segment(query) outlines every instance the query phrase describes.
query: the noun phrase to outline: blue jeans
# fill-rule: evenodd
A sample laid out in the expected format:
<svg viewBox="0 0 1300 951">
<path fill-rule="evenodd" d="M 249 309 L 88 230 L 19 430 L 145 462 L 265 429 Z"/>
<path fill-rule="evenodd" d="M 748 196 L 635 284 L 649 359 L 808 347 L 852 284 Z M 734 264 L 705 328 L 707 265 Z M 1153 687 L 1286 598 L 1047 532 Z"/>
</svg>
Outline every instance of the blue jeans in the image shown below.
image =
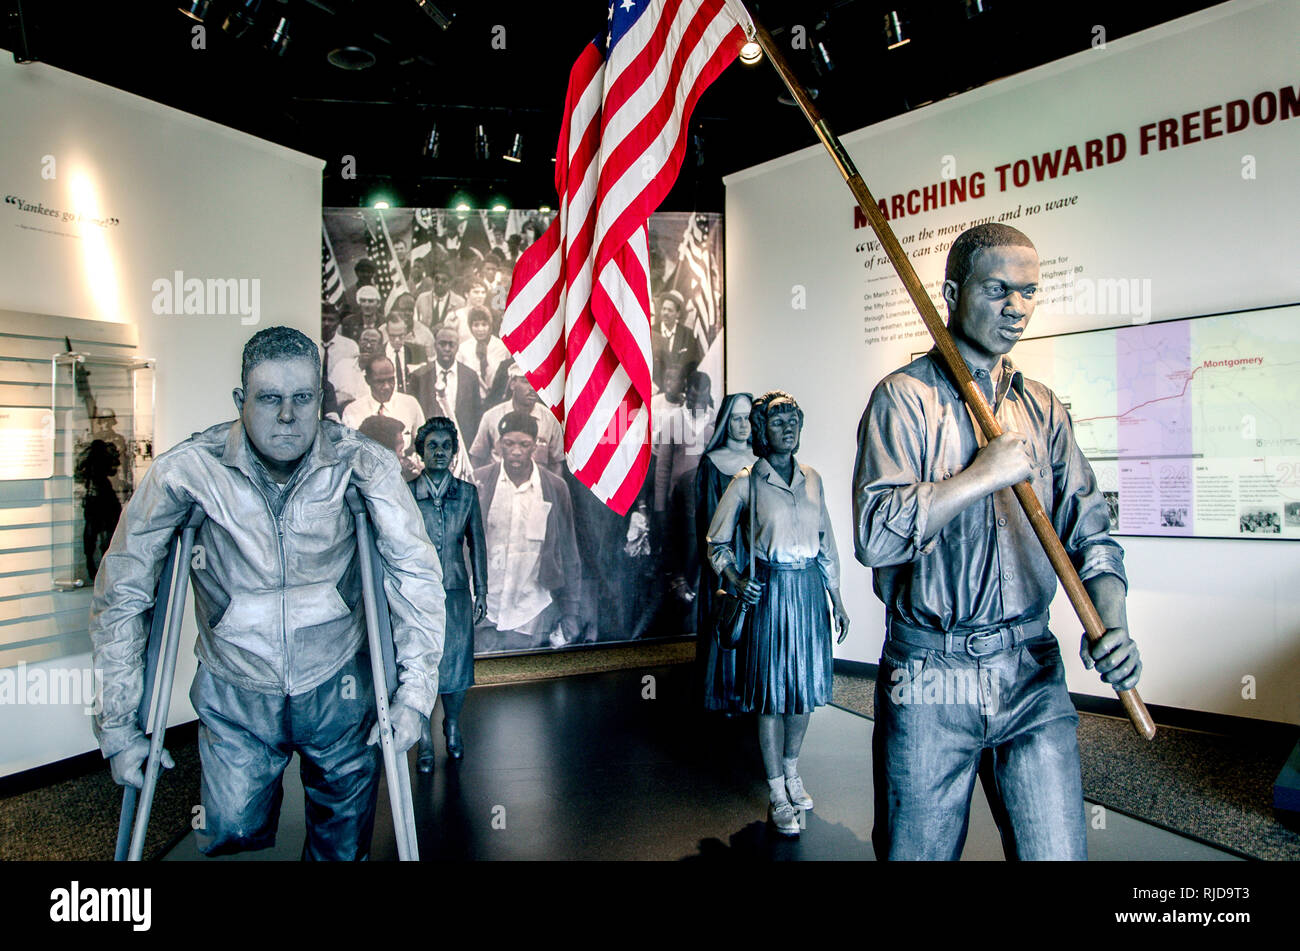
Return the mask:
<svg viewBox="0 0 1300 951">
<path fill-rule="evenodd" d="M 378 746 L 365 745 L 376 715 L 372 676 L 366 654 L 354 656 L 334 676 L 310 692 L 295 696 L 261 694 L 217 678 L 200 665 L 189 695 L 200 719 L 201 794 L 205 825 L 198 833 L 199 851 L 212 856 L 274 846 L 283 793 L 282 776 L 293 752 L 299 752 L 306 803 L 307 836 L 302 858 L 313 860 L 356 860 L 368 857 L 375 815 L 380 768 Z"/>
<path fill-rule="evenodd" d="M 875 809 L 873 843 L 878 860 L 958 860 L 964 846 L 975 779 L 978 772 L 1001 834 L 1006 858 L 1029 860 L 1087 858 L 1076 713 L 1066 687 L 1057 639 L 1049 634 L 982 656 L 920 648 L 887 639 L 877 674 L 873 746 Z"/>
</svg>

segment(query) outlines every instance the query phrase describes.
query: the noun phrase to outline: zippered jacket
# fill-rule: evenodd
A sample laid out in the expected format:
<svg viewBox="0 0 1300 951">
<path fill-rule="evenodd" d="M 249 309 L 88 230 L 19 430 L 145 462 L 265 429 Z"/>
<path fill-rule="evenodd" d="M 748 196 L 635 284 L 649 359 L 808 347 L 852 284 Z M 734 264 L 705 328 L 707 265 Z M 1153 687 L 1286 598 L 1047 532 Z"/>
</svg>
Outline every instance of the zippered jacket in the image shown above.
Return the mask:
<svg viewBox="0 0 1300 951">
<path fill-rule="evenodd" d="M 428 716 L 437 697 L 437 669 L 444 642 L 445 606 L 440 563 L 393 452 L 339 424 L 324 420 L 277 517 L 259 485 L 251 447 L 238 420 L 212 426 L 156 458 L 124 511 L 96 578 L 90 626 L 95 668 L 102 673 L 102 704 L 93 726 L 105 758 L 125 749 L 140 732 L 136 713 L 143 690 L 143 659 L 148 631 L 145 622 L 172 536 L 196 503 L 206 514 L 195 541 L 202 549 L 191 562 L 197 629 L 196 657 L 213 675 L 236 685 L 264 694 L 300 695 L 330 679 L 363 645 L 366 636 L 354 520 L 343 495 L 354 484 L 365 500 L 384 567 L 383 594 L 388 598 L 400 684 L 393 699 Z"/>
</svg>

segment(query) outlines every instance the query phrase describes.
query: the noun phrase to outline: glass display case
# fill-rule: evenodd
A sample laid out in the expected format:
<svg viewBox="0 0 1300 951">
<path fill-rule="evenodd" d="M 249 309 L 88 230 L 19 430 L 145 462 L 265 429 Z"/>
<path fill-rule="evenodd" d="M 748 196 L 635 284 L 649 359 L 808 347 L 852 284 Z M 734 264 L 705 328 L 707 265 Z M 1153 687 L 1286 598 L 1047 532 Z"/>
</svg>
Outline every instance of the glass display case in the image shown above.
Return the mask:
<svg viewBox="0 0 1300 951">
<path fill-rule="evenodd" d="M 54 449 L 54 477 L 70 487 L 70 492 L 61 492 L 54 502 L 51 560 L 53 587 L 64 592 L 91 587 L 123 508 L 154 457 L 154 361 L 127 354 L 119 356 L 68 351 L 52 359 L 52 401 Z"/>
</svg>

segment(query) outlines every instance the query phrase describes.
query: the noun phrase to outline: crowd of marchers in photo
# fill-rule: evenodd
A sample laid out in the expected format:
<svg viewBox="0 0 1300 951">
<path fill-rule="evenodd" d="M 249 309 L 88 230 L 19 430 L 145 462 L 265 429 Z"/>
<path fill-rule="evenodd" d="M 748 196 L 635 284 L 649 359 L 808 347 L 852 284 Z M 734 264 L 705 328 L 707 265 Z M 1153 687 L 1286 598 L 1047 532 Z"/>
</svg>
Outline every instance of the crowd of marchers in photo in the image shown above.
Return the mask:
<svg viewBox="0 0 1300 951">
<path fill-rule="evenodd" d="M 454 422 L 457 448 L 450 474 L 478 486 L 488 553 L 488 612 L 475 631 L 475 652 L 556 648 L 582 643 L 697 632 L 701 625 L 697 603 L 702 561 L 697 541 L 695 476 L 700 459 L 716 430 L 713 381 L 698 367 L 708 345 L 720 330 L 720 314 L 710 321 L 672 285 L 662 254 L 654 254 L 652 350 L 652 465 L 640 498 L 625 517 L 610 512 L 573 478 L 566 467 L 563 429 L 502 342 L 500 329 L 517 257 L 545 230 L 543 220 L 529 217 L 515 234 L 493 233 L 486 249 L 460 241 L 453 227 L 408 254 L 403 240 L 393 244 L 403 274 L 383 274 L 386 265 L 364 257 L 353 263 L 342 294 L 321 304 L 322 413 L 395 450 L 408 483 L 425 470 L 415 439 L 425 420 L 441 416 Z"/>
</svg>

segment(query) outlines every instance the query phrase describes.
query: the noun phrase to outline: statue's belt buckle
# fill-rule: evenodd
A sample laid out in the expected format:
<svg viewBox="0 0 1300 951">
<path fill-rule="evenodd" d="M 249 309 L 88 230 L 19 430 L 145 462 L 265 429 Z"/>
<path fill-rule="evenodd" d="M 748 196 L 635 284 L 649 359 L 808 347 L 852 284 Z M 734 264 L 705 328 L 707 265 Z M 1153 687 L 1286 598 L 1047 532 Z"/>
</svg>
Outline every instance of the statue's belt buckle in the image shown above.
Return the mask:
<svg viewBox="0 0 1300 951">
<path fill-rule="evenodd" d="M 1003 649 L 1003 631 L 1010 629 L 1003 628 L 981 632 L 972 632 L 966 636 L 964 646 L 966 653 L 971 657 L 977 659 Z M 993 640 L 995 644 L 988 650 L 976 650 L 973 645 L 976 639 Z"/>
</svg>

